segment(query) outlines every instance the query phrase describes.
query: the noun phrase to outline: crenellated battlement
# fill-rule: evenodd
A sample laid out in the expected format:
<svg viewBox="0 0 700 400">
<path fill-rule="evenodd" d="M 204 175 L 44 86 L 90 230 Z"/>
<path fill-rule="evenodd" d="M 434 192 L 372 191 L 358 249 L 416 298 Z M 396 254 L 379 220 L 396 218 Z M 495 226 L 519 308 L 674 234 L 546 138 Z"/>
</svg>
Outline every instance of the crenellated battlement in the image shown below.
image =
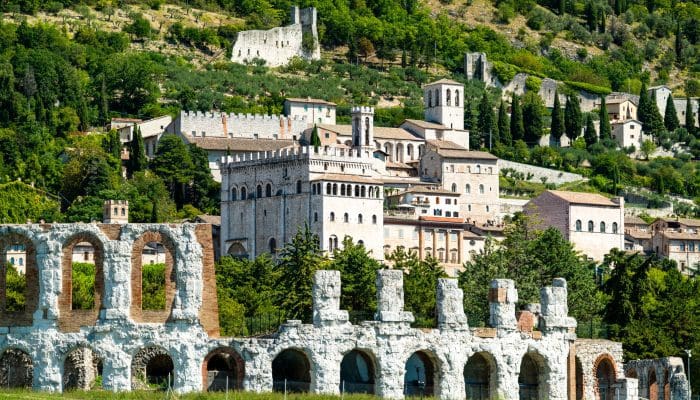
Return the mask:
<svg viewBox="0 0 700 400">
<path fill-rule="evenodd" d="M 369 114 L 374 114 L 374 107 L 366 106 L 353 106 L 351 109 L 351 114 L 361 113 L 364 114 L 368 113 Z"/>
<path fill-rule="evenodd" d="M 360 149 L 352 149 L 335 147 L 325 148 L 316 150 L 311 146 L 302 146 L 281 149 L 272 151 L 247 153 L 225 156 L 221 157 L 219 162 L 222 168 L 236 168 L 262 164 L 306 159 L 310 159 L 333 162 L 358 162 L 371 163 L 374 157 L 365 153 Z"/>
<path fill-rule="evenodd" d="M 306 121 L 306 116 L 292 116 L 290 117 L 282 115 L 257 114 L 229 113 L 224 113 L 216 111 L 205 112 L 199 111 L 181 111 L 181 119 L 198 120 L 223 120 L 224 118 L 229 122 L 234 122 L 239 120 L 246 121 L 254 120 L 261 121 Z"/>
</svg>

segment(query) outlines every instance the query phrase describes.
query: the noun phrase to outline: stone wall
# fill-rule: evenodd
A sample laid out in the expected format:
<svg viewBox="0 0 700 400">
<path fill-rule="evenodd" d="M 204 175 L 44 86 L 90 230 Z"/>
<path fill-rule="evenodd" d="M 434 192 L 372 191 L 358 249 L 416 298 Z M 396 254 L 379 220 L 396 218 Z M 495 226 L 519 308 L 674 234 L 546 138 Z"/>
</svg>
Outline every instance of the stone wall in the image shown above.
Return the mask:
<svg viewBox="0 0 700 400">
<path fill-rule="evenodd" d="M 182 111 L 168 128 L 168 132 L 189 137 L 222 137 L 256 139 L 287 139 L 300 138 L 303 132 L 308 126 L 308 121 L 304 118 L 269 115 L 237 114 L 230 113 L 191 111 Z"/>
<path fill-rule="evenodd" d="M 690 386 L 684 368 L 684 364 L 682 359 L 678 357 L 666 357 L 666 358 L 629 361 L 624 367 L 625 376 L 638 379 L 639 383 L 639 397 L 651 400 L 685 400 L 691 398 Z"/>
<path fill-rule="evenodd" d="M 541 167 L 500 159 L 498 161 L 500 170 L 508 168 L 515 170 L 524 174 L 526 177 L 531 174 L 532 175 L 529 181 L 540 182 L 543 177 L 546 178 L 546 183 L 551 183 L 559 185 L 565 183 L 580 181 L 585 179 L 582 175 Z"/>
</svg>

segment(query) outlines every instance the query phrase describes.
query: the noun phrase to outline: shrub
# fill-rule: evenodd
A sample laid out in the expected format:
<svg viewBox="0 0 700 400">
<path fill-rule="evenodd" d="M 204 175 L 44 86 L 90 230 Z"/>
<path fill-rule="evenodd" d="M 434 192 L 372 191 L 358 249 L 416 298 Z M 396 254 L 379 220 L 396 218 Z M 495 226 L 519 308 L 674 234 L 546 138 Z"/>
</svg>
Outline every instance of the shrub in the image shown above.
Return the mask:
<svg viewBox="0 0 700 400">
<path fill-rule="evenodd" d="M 492 71 L 497 77 L 501 83 L 505 83 L 510 82 L 519 71 L 517 67 L 511 64 L 506 63 L 498 61 L 494 61 L 492 65 L 493 65 Z"/>
</svg>

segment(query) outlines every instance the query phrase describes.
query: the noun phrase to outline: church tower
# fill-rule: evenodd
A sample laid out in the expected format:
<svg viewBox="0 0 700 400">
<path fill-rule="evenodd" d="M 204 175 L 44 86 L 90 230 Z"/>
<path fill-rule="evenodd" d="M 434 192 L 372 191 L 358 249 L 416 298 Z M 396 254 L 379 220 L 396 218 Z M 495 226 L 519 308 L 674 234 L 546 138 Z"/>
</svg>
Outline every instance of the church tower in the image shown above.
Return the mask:
<svg viewBox="0 0 700 400">
<path fill-rule="evenodd" d="M 352 127 L 352 147 L 357 148 L 375 150 L 374 135 L 374 130 L 373 121 L 374 111 L 373 107 L 358 106 L 351 109 Z"/>
<path fill-rule="evenodd" d="M 448 128 L 456 130 L 464 130 L 464 86 L 460 83 L 452 80 L 442 79 L 425 85 L 423 88 L 425 107 L 424 117 L 426 121 L 440 124 Z"/>
</svg>

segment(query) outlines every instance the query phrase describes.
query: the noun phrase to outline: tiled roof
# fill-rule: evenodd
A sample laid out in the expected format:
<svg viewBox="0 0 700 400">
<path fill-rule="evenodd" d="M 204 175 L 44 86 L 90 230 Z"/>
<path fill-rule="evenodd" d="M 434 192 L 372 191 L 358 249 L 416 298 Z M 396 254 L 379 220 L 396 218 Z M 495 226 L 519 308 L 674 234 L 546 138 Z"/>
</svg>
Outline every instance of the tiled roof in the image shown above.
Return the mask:
<svg viewBox="0 0 700 400">
<path fill-rule="evenodd" d="M 408 123 L 425 129 L 430 129 L 443 130 L 448 129 L 447 127 L 441 124 L 426 121 L 413 119 L 406 119 L 405 118 L 404 123 Z"/>
<path fill-rule="evenodd" d="M 437 84 L 443 84 L 460 85 L 464 85 L 461 83 L 450 79 L 446 79 L 444 78 L 427 84 L 424 86 L 431 86 Z"/>
<path fill-rule="evenodd" d="M 214 225 L 221 225 L 221 216 L 217 215 L 210 215 L 204 214 L 203 215 L 199 215 L 195 218 L 200 222 Z"/>
<path fill-rule="evenodd" d="M 487 152 L 477 151 L 462 150 L 442 149 L 437 149 L 437 153 L 441 156 L 447 158 L 475 159 L 497 160 L 499 158 Z"/>
<path fill-rule="evenodd" d="M 409 188 L 402 192 L 397 194 L 400 195 L 406 193 L 431 194 L 435 194 L 453 196 L 457 197 L 461 195 L 442 188 L 432 187 L 415 186 L 410 188 Z"/>
<path fill-rule="evenodd" d="M 454 217 L 450 217 L 430 216 L 419 216 L 419 220 L 427 221 L 432 222 L 451 222 L 460 223 L 464 222 L 462 218 Z"/>
<path fill-rule="evenodd" d="M 651 239 L 652 235 L 651 231 L 644 231 L 637 229 L 629 229 L 625 231 L 625 236 L 628 236 L 634 239 Z"/>
<path fill-rule="evenodd" d="M 286 98 L 287 101 L 294 102 L 308 103 L 317 104 L 322 104 L 336 106 L 336 103 L 330 102 L 322 99 L 306 98 Z"/>
<path fill-rule="evenodd" d="M 374 137 L 380 139 L 388 139 L 409 140 L 422 141 L 423 139 L 402 128 L 380 127 L 374 126 Z M 352 125 L 337 125 L 319 124 L 319 128 L 334 132 L 339 135 L 344 136 L 352 136 Z"/>
<path fill-rule="evenodd" d="M 574 192 L 566 191 L 548 190 L 547 192 L 568 202 L 574 204 L 594 205 L 614 207 L 620 206 L 607 198 L 599 194 L 592 193 Z"/>
<path fill-rule="evenodd" d="M 293 146 L 294 142 L 292 140 L 256 139 L 238 138 L 216 137 L 192 137 L 185 134 L 184 138 L 186 142 L 194 144 L 198 147 L 207 150 L 229 150 L 233 152 L 253 152 L 272 151 Z"/>
<path fill-rule="evenodd" d="M 626 226 L 629 225 L 643 225 L 648 226 L 649 224 L 644 221 L 644 220 L 637 216 L 627 216 L 624 218 L 624 222 Z"/>
<path fill-rule="evenodd" d="M 670 239 L 696 240 L 700 241 L 700 234 L 696 233 L 686 232 L 680 232 L 665 230 L 662 234 L 666 237 Z"/>
</svg>

